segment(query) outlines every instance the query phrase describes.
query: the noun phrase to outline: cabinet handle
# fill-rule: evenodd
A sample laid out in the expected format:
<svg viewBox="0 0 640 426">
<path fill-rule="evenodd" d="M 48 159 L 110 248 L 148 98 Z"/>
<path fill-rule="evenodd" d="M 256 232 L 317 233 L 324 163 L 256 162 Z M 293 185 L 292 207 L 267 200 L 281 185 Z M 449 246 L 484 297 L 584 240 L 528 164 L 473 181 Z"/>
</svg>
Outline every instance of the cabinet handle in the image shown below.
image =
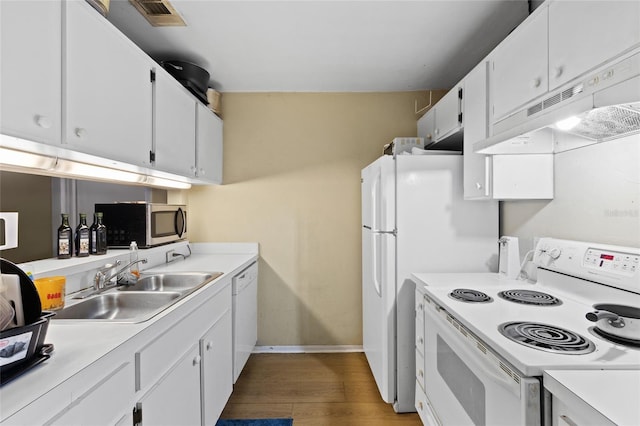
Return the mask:
<svg viewBox="0 0 640 426">
<path fill-rule="evenodd" d="M 196 355 L 193 360 L 193 364 L 194 366 L 198 365 L 201 361 L 201 357 L 200 355 Z"/>
<path fill-rule="evenodd" d="M 476 181 L 475 187 L 476 185 L 476 189 L 481 190 L 483 185 L 481 183 L 477 182 Z"/>
<path fill-rule="evenodd" d="M 418 405 L 420 410 L 423 411 L 424 409 L 424 405 L 422 401 L 419 401 Z"/>
<path fill-rule="evenodd" d="M 559 66 L 554 68 L 554 76 L 555 78 L 559 78 L 563 73 L 563 71 L 564 71 L 562 66 Z"/>
<path fill-rule="evenodd" d="M 567 424 L 571 426 L 578 426 L 577 423 L 576 423 L 567 416 L 565 415 L 559 415 L 560 419 L 564 421 Z"/>
<path fill-rule="evenodd" d="M 424 341 L 423 338 L 418 338 L 418 342 L 421 346 L 422 345 Z"/>
<path fill-rule="evenodd" d="M 76 128 L 74 132 L 76 136 L 76 137 L 80 138 L 84 138 L 85 137 L 87 133 L 86 129 L 82 128 Z"/>
<path fill-rule="evenodd" d="M 424 310 L 424 307 L 422 303 L 421 302 L 418 306 L 418 310 L 420 311 Z"/>
<path fill-rule="evenodd" d="M 206 350 L 211 350 L 213 347 L 213 342 L 209 341 L 210 342 L 207 342 L 206 346 Z"/>
<path fill-rule="evenodd" d="M 435 135 L 438 136 L 440 132 L 438 128 L 436 128 L 435 131 Z"/>
<path fill-rule="evenodd" d="M 49 118 L 45 116 L 39 115 L 35 115 L 34 118 L 36 124 L 40 127 L 45 129 L 49 129 L 52 125 L 52 124 Z"/>
<path fill-rule="evenodd" d="M 541 84 L 541 79 L 539 78 L 534 78 L 530 83 L 531 88 L 538 88 Z"/>
<path fill-rule="evenodd" d="M 431 140 L 432 140 L 433 137 L 432 134 L 427 134 L 426 137 L 426 139 Z"/>
</svg>

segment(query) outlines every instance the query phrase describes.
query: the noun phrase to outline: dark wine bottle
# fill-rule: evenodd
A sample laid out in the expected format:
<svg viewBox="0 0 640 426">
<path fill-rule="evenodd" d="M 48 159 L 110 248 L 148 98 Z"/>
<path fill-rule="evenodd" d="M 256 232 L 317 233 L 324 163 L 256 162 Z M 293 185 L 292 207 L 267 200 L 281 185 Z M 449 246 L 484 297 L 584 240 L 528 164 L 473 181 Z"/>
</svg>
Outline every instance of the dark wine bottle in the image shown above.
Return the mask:
<svg viewBox="0 0 640 426">
<path fill-rule="evenodd" d="M 94 213 L 93 222 L 89 229 L 89 251 L 91 255 L 93 255 L 97 254 L 97 213 Z"/>
<path fill-rule="evenodd" d="M 73 247 L 72 230 L 69 224 L 69 214 L 61 214 L 62 218 L 62 222 L 58 230 L 57 258 L 62 259 L 66 259 L 71 258 L 72 254 Z"/>
<path fill-rule="evenodd" d="M 96 255 L 102 255 L 107 253 L 107 229 L 103 222 L 103 213 L 97 211 L 96 216 L 97 223 L 96 232 Z"/>
<path fill-rule="evenodd" d="M 90 237 L 89 228 L 87 225 L 86 214 L 80 212 L 80 221 L 76 229 L 75 238 L 75 252 L 76 256 L 80 257 L 84 257 L 89 256 Z"/>
</svg>

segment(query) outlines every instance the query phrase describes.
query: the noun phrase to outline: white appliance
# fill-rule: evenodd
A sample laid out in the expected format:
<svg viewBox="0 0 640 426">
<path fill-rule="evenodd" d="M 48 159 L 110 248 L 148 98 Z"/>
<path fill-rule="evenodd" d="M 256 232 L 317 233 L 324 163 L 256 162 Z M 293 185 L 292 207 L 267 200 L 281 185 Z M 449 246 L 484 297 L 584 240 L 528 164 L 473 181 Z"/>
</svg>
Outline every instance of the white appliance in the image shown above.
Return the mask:
<svg viewBox="0 0 640 426">
<path fill-rule="evenodd" d="M 232 278 L 232 297 L 233 329 L 233 383 L 235 384 L 241 372 L 256 344 L 257 340 L 257 289 L 258 263 L 257 261 Z"/>
<path fill-rule="evenodd" d="M 395 412 L 414 412 L 415 355 L 414 344 L 414 285 L 410 278 L 412 272 L 481 271 L 497 271 L 498 204 L 494 201 L 463 201 L 462 155 L 400 155 L 382 157 L 362 170 L 362 205 L 363 345 L 365 353 L 383 400 L 394 405 Z"/>
<path fill-rule="evenodd" d="M 640 306 L 640 249 L 546 238 L 541 238 L 536 247 L 534 261 L 538 266 L 536 283 L 468 274 L 430 274 L 418 276 L 425 282 L 425 352 L 424 379 L 429 415 L 442 425 L 551 425 L 552 408 L 550 395 L 544 393 L 543 372 L 557 370 L 640 370 L 640 340 L 621 339 L 604 332 L 586 317 L 598 303 L 636 307 Z M 459 286 L 453 290 L 451 285 L 456 282 Z"/>
</svg>

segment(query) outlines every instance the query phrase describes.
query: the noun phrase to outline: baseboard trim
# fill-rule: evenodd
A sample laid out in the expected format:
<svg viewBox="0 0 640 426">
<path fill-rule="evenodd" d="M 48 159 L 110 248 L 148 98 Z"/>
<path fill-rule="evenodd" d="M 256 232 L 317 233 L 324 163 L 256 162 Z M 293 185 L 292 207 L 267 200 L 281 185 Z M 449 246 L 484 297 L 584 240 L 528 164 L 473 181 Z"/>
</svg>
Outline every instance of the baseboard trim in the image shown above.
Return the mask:
<svg viewBox="0 0 640 426">
<path fill-rule="evenodd" d="M 252 352 L 253 353 L 338 353 L 359 352 L 363 352 L 363 347 L 359 345 L 338 345 L 334 346 L 316 345 L 308 345 L 304 346 L 256 346 Z"/>
</svg>

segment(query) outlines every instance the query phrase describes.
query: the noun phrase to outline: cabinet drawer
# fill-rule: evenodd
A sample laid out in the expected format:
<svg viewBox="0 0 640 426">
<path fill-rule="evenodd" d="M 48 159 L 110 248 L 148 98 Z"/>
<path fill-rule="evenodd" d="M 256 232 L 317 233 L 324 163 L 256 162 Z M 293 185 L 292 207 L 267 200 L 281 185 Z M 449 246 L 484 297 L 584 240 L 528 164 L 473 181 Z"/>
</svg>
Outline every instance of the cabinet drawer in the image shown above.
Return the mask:
<svg viewBox="0 0 640 426">
<path fill-rule="evenodd" d="M 144 389 L 157 382 L 164 373 L 207 331 L 231 306 L 231 286 L 227 286 L 212 298 L 197 308 L 184 319 L 168 329 L 161 335 L 136 352 L 136 390 Z"/>
<path fill-rule="evenodd" d="M 437 426 L 442 426 L 442 423 L 441 423 L 432 409 L 428 399 L 424 391 L 416 381 L 415 402 L 415 406 L 421 420 L 424 425 Z"/>
<path fill-rule="evenodd" d="M 424 317 L 424 298 L 423 294 L 419 291 L 416 291 L 415 296 L 415 305 L 416 319 L 420 318 L 423 319 Z"/>
<path fill-rule="evenodd" d="M 127 362 L 111 372 L 77 399 L 61 413 L 45 424 L 50 425 L 93 424 L 113 424 L 123 417 L 129 409 L 130 399 L 134 393 L 132 377 L 134 373 L 134 364 Z"/>
<path fill-rule="evenodd" d="M 420 352 L 420 353 L 424 354 L 424 346 L 425 342 L 424 337 L 424 320 L 419 318 L 416 315 L 415 332 L 415 343 L 416 351 Z"/>
<path fill-rule="evenodd" d="M 424 372 L 425 368 L 425 364 L 424 357 L 420 351 L 416 351 L 415 359 L 416 363 L 415 372 L 416 370 L 416 381 L 424 391 L 425 388 L 425 374 Z"/>
</svg>

